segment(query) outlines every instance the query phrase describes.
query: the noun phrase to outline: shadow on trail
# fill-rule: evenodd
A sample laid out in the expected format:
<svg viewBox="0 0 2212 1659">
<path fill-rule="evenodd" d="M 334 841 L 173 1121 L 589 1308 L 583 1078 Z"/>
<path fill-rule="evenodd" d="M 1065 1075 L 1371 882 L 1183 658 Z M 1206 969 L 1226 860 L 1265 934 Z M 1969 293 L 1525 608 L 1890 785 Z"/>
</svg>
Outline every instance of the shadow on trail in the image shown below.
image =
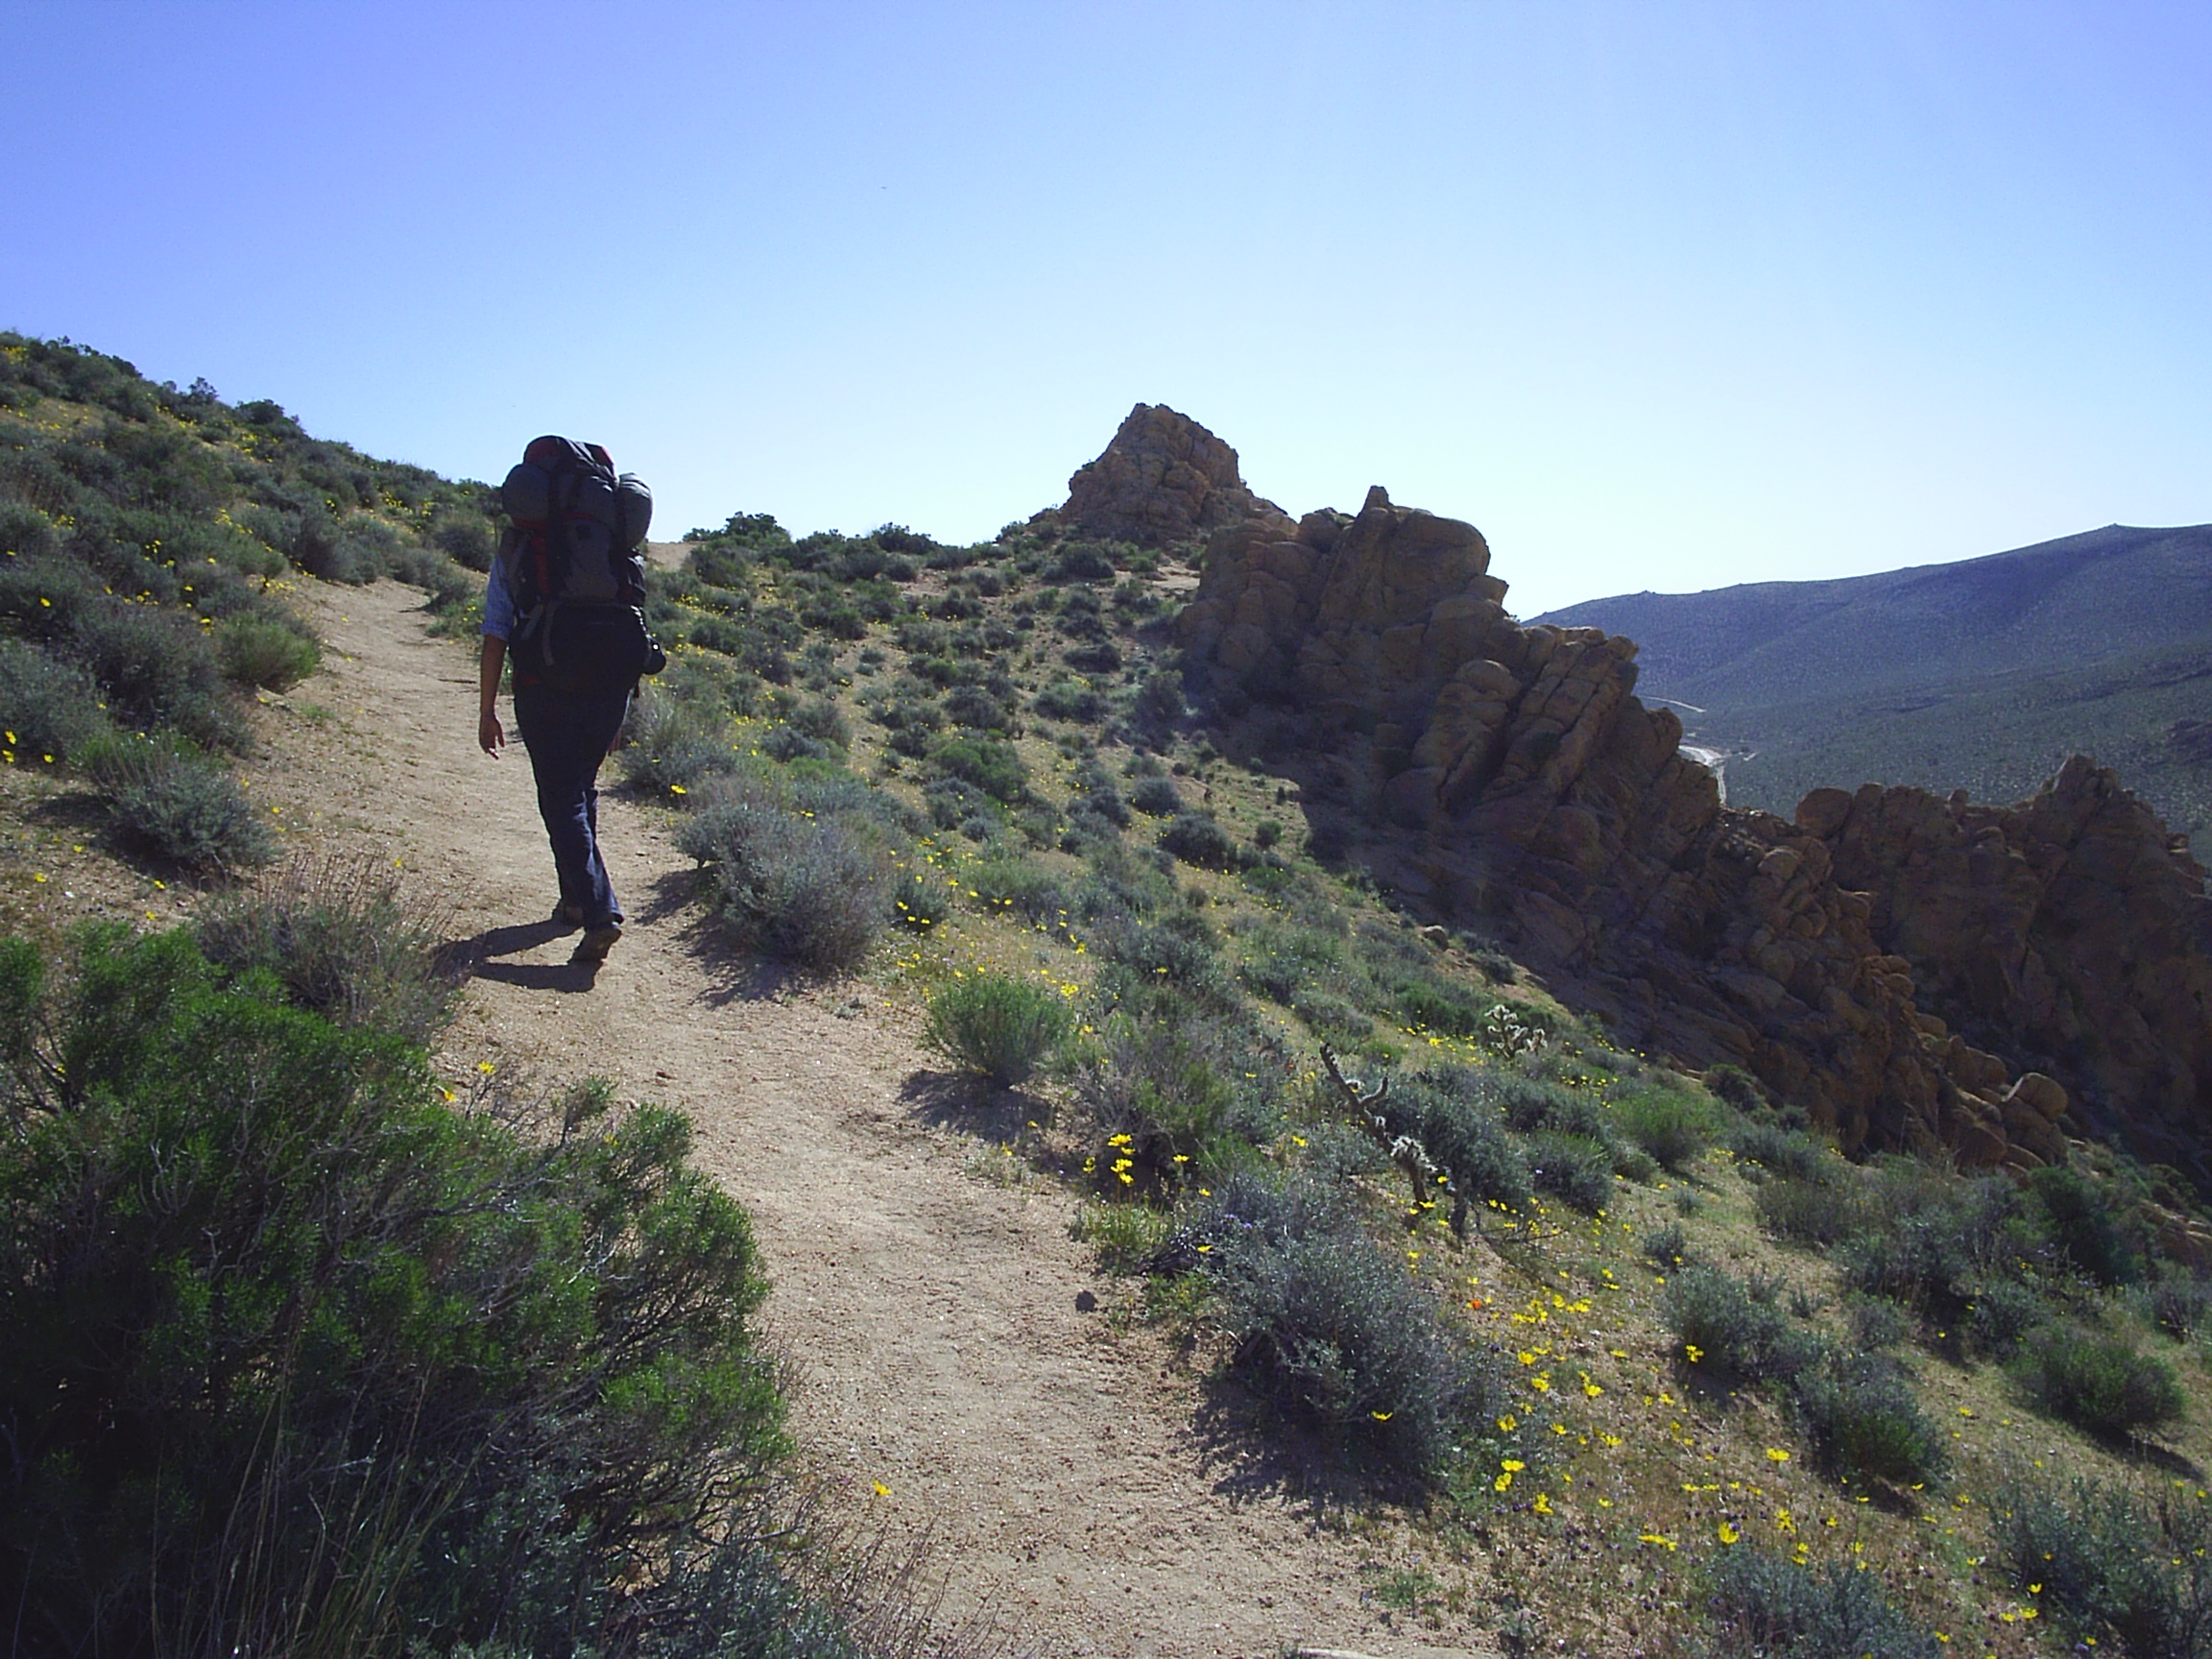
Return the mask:
<svg viewBox="0 0 2212 1659">
<path fill-rule="evenodd" d="M 1199 1465 L 1216 1494 L 1238 1505 L 1263 1502 L 1278 1503 L 1318 1524 L 1331 1513 L 1401 1496 L 1402 1478 L 1366 1466 L 1313 1432 L 1285 1423 L 1232 1375 L 1222 1374 L 1206 1380 L 1189 1432 L 1199 1454 Z"/>
<path fill-rule="evenodd" d="M 674 941 L 699 968 L 707 983 L 699 999 L 712 1008 L 738 1002 L 772 1000 L 807 984 L 807 977 L 793 965 L 763 957 L 732 940 L 705 901 L 706 871 L 695 869 L 663 873 L 650 881 L 647 900 L 637 915 L 640 925 L 682 919 L 673 931 Z"/>
<path fill-rule="evenodd" d="M 957 1073 L 918 1070 L 902 1084 L 899 1097 L 910 1118 L 939 1127 L 959 1131 L 1006 1145 L 1018 1141 L 1029 1125 L 1049 1122 L 1050 1102 L 1020 1089 L 994 1090 L 981 1081 Z"/>
<path fill-rule="evenodd" d="M 578 928 L 549 920 L 492 928 L 471 937 L 441 946 L 434 955 L 439 971 L 456 979 L 480 978 L 530 989 L 570 994 L 591 990 L 600 963 L 576 960 L 561 963 L 507 963 L 494 959 L 529 950 Z"/>
</svg>

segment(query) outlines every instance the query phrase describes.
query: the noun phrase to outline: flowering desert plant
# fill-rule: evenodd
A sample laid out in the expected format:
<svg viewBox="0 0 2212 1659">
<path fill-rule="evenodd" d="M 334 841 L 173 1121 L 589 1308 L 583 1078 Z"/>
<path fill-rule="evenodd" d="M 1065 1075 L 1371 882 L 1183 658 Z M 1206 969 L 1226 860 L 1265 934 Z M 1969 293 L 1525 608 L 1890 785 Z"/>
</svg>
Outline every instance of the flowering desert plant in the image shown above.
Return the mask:
<svg viewBox="0 0 2212 1659">
<path fill-rule="evenodd" d="M 970 1072 L 1002 1089 L 1026 1079 L 1069 1032 L 1070 1017 L 1063 996 L 1048 986 L 980 971 L 952 979 L 930 997 L 925 1042 Z"/>
</svg>

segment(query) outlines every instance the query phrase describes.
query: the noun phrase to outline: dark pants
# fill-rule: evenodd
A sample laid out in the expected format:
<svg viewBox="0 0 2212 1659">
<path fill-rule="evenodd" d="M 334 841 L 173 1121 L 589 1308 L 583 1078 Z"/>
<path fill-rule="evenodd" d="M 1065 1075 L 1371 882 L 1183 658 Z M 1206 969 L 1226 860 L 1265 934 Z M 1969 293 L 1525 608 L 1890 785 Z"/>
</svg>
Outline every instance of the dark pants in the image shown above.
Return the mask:
<svg viewBox="0 0 2212 1659">
<path fill-rule="evenodd" d="M 536 684 L 517 685 L 513 694 L 517 725 L 532 764 L 539 804 L 556 866 L 562 904 L 579 906 L 587 928 L 623 919 L 596 838 L 596 775 L 623 723 L 632 692 L 628 685 L 603 691 L 570 692 Z"/>
</svg>

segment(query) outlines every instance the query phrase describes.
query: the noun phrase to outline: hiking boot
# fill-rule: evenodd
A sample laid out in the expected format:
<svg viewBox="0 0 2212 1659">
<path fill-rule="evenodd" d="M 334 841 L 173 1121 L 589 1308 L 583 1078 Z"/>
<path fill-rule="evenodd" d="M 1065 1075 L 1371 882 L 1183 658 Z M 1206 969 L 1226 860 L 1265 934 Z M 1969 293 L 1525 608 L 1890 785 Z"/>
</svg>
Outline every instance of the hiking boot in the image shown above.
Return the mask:
<svg viewBox="0 0 2212 1659">
<path fill-rule="evenodd" d="M 577 903 L 560 902 L 554 907 L 550 919 L 554 924 L 572 928 L 582 925 L 584 918 L 583 906 Z"/>
<path fill-rule="evenodd" d="M 622 937 L 622 929 L 619 924 L 611 922 L 587 929 L 574 953 L 576 960 L 593 963 L 604 962 L 613 947 Z"/>
</svg>

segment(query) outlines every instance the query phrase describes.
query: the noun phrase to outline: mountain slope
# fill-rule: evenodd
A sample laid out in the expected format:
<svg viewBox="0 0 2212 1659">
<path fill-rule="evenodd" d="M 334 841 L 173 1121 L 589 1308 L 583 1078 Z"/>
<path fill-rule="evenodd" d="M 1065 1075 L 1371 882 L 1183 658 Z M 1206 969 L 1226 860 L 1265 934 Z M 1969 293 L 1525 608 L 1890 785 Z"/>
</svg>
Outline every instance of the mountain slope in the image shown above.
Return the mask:
<svg viewBox="0 0 2212 1659">
<path fill-rule="evenodd" d="M 2176 829 L 2200 834 L 2212 825 L 2212 773 L 2185 723 L 2200 713 L 2212 666 L 2212 525 L 2163 529 L 2114 526 L 1960 563 L 1833 581 L 1756 584 L 1695 594 L 1641 593 L 1590 601 L 1538 618 L 1561 626 L 1598 626 L 1638 641 L 1642 695 L 1681 703 L 1691 740 L 1726 754 L 1730 801 L 1788 814 L 1808 788 L 1875 780 L 2008 800 L 2026 793 L 2077 749 L 2118 766 Z"/>
</svg>

